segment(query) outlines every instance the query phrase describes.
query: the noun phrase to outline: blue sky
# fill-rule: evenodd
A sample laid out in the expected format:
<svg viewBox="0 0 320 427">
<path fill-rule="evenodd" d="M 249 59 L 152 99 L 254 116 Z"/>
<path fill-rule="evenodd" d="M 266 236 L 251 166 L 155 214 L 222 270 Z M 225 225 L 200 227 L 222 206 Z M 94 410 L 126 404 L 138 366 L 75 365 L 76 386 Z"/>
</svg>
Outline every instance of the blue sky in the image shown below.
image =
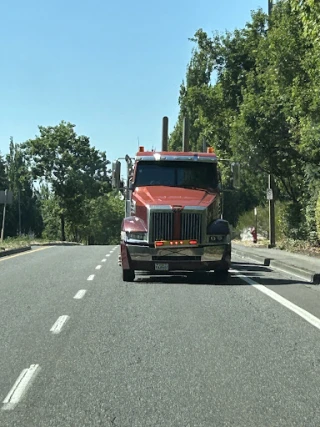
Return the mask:
<svg viewBox="0 0 320 427">
<path fill-rule="evenodd" d="M 90 136 L 92 145 L 106 152 L 110 161 L 126 154 L 135 155 L 138 137 L 142 146 L 160 148 L 161 132 L 161 120 L 164 115 L 169 116 L 169 130 L 172 130 L 177 117 L 179 87 L 185 76 L 186 68 L 191 56 L 192 44 L 188 39 L 200 28 L 208 32 L 230 30 L 243 27 L 250 18 L 250 11 L 261 7 L 267 11 L 267 0 L 196 0 L 151 2 L 146 0 L 129 1 L 89 0 L 56 0 L 51 2 L 36 0 L 18 0 L 11 2 L 5 1 L 0 4 L 0 45 L 1 49 L 0 88 L 0 153 L 5 154 L 8 150 L 9 139 L 12 135 L 17 143 L 38 135 L 38 125 L 55 125 L 64 120 L 76 124 L 76 133 Z"/>
</svg>

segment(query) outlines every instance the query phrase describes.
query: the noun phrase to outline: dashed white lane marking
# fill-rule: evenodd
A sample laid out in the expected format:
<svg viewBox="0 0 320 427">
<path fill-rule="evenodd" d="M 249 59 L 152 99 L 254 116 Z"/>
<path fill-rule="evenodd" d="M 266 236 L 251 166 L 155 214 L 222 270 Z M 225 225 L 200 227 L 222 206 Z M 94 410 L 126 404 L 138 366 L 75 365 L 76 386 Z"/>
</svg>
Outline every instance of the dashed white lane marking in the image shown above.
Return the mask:
<svg viewBox="0 0 320 427">
<path fill-rule="evenodd" d="M 76 299 L 82 299 L 85 294 L 87 291 L 85 290 L 79 290 L 73 298 Z"/>
<path fill-rule="evenodd" d="M 233 269 L 232 271 L 236 273 L 238 277 L 239 277 L 246 282 L 261 292 L 273 299 L 301 317 L 302 318 L 315 327 L 320 330 L 320 319 L 303 309 L 289 301 L 275 292 L 264 286 L 255 282 L 255 281 L 246 276 L 242 274 L 238 271 Z"/>
<path fill-rule="evenodd" d="M 104 260 L 103 258 L 101 262 L 106 262 L 106 261 L 105 257 Z"/>
<path fill-rule="evenodd" d="M 101 269 L 102 266 L 101 265 L 97 265 L 96 267 L 96 271 L 97 270 Z"/>
<path fill-rule="evenodd" d="M 106 257 L 110 257 L 110 254 L 106 254 Z"/>
<path fill-rule="evenodd" d="M 95 275 L 94 274 L 90 275 L 87 279 L 88 281 L 92 281 L 94 279 Z"/>
<path fill-rule="evenodd" d="M 10 410 L 14 408 L 19 402 L 27 390 L 30 386 L 32 381 L 40 370 L 39 364 L 33 364 L 28 368 L 23 370 L 16 381 L 12 388 L 6 397 L 3 401 L 3 405 L 2 410 Z"/>
<path fill-rule="evenodd" d="M 65 315 L 63 315 L 59 317 L 50 330 L 53 334 L 57 334 L 60 333 L 63 327 L 70 317 L 71 316 Z"/>
</svg>

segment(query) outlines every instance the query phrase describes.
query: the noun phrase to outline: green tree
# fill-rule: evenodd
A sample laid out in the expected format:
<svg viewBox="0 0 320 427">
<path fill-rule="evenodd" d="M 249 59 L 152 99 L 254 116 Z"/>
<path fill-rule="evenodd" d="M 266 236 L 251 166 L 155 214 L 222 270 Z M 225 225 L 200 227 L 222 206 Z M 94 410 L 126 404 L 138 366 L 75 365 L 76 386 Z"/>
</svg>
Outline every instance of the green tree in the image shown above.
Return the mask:
<svg viewBox="0 0 320 427">
<path fill-rule="evenodd" d="M 124 215 L 124 201 L 119 195 L 112 192 L 105 196 L 101 196 L 88 200 L 85 207 L 88 214 L 89 221 L 86 225 L 82 226 L 80 232 L 83 240 L 90 244 L 119 244 L 121 225 Z"/>
<path fill-rule="evenodd" d="M 31 232 L 40 236 L 42 229 L 42 221 L 36 196 L 34 192 L 32 175 L 28 167 L 21 145 L 13 142 L 12 136 L 10 139 L 9 152 L 6 157 L 6 165 L 8 184 L 8 188 L 13 194 L 13 204 L 8 206 L 7 215 L 6 234 L 12 236 L 19 234 L 19 232 L 26 234 Z"/>
<path fill-rule="evenodd" d="M 7 178 L 5 161 L 3 157 L 0 152 L 0 190 L 5 190 L 7 186 Z"/>
<path fill-rule="evenodd" d="M 177 123 L 170 137 L 170 146 L 174 149 L 180 149 L 182 141 L 182 122 L 184 115 L 190 119 L 190 145 L 193 150 L 202 151 L 203 145 L 212 145 L 220 158 L 239 159 L 239 152 L 233 149 L 231 142 L 233 127 L 239 113 L 243 98 L 243 91 L 247 84 L 247 76 L 255 67 L 257 53 L 260 41 L 266 37 L 267 16 L 260 10 L 253 14 L 252 22 L 247 24 L 246 28 L 242 30 L 237 30 L 233 33 L 228 32 L 224 35 L 215 34 L 212 39 L 201 29 L 197 31 L 195 35 L 191 40 L 196 45 L 192 52 L 192 58 L 187 68 L 186 83 L 181 85 L 179 98 L 180 112 Z M 238 216 L 244 210 L 249 209 L 257 203 L 257 196 L 261 190 L 263 177 L 257 177 L 256 171 L 248 169 L 243 175 L 245 179 L 243 189 L 238 193 L 225 193 L 224 202 L 226 218 L 234 225 Z M 225 182 L 230 179 L 230 165 L 226 163 L 221 163 L 222 175 Z"/>
<path fill-rule="evenodd" d="M 252 13 L 252 18 L 244 28 L 210 38 L 202 29 L 198 30 L 192 40 L 196 44 L 187 70 L 185 82 L 181 85 L 179 98 L 180 112 L 175 128 L 170 137 L 170 146 L 180 150 L 182 137 L 182 120 L 184 116 L 189 116 L 191 128 L 190 136 L 192 149 L 201 151 L 204 138 L 208 145 L 214 146 L 218 156 L 240 160 L 242 165 L 242 191 L 232 195 L 226 192 L 224 205 L 235 221 L 241 211 L 250 209 L 257 203 L 264 204 L 267 175 L 271 172 L 276 178 L 277 198 L 285 203 L 281 213 L 287 233 L 294 232 L 294 237 L 314 236 L 316 228 L 315 211 L 319 191 L 320 127 L 320 84 L 319 5 L 311 0 L 304 2 L 280 1 L 274 7 L 271 19 L 272 27 L 268 26 L 269 18 L 260 10 Z M 222 164 L 222 175 L 227 180 L 230 175 L 229 169 Z"/>
<path fill-rule="evenodd" d="M 27 141 L 24 145 L 25 151 L 31 163 L 34 178 L 44 181 L 49 184 L 59 208 L 57 213 L 60 219 L 61 237 L 62 241 L 66 240 L 65 225 L 67 221 L 73 222 L 74 228 L 86 221 L 85 214 L 81 207 L 86 199 L 99 196 L 110 191 L 110 185 L 107 173 L 107 166 L 110 162 L 106 159 L 106 155 L 91 147 L 89 138 L 85 136 L 78 136 L 75 131 L 75 125 L 62 121 L 58 126 L 39 127 L 40 135 L 34 139 Z"/>
</svg>

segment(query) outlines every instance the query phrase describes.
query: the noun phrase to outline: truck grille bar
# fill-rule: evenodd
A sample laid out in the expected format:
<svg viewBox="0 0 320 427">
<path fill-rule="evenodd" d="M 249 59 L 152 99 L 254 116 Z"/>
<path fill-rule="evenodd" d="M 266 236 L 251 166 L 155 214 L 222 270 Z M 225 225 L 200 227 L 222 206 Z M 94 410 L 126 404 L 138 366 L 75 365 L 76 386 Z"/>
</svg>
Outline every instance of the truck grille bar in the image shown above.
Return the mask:
<svg viewBox="0 0 320 427">
<path fill-rule="evenodd" d="M 159 240 L 174 240 L 174 212 L 151 212 L 150 219 L 150 243 Z M 201 213 L 182 212 L 181 219 L 180 231 L 180 235 L 179 239 L 184 240 L 192 239 L 197 240 L 200 244 L 202 240 L 202 217 Z"/>
<path fill-rule="evenodd" d="M 150 228 L 151 233 L 150 238 L 151 242 L 158 240 L 171 240 L 173 237 L 173 225 L 174 219 L 173 212 L 153 212 L 150 217 L 151 221 L 151 230 Z"/>
<path fill-rule="evenodd" d="M 184 213 L 182 214 L 181 225 L 181 238 L 182 240 L 193 239 L 199 241 L 197 242 L 201 242 L 202 220 L 202 215 L 198 213 Z"/>
</svg>

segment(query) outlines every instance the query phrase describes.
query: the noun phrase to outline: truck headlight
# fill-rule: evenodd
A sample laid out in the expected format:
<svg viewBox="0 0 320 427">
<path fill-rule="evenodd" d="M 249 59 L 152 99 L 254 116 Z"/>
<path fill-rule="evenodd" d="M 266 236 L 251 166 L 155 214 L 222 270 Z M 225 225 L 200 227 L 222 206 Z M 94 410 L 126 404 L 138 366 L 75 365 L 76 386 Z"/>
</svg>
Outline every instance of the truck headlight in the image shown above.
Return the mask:
<svg viewBox="0 0 320 427">
<path fill-rule="evenodd" d="M 126 235 L 127 240 L 136 241 L 147 241 L 147 233 L 145 232 L 137 232 L 133 231 L 131 232 L 127 232 Z"/>
<path fill-rule="evenodd" d="M 212 235 L 210 236 L 209 237 L 209 242 L 213 243 L 214 242 L 222 242 L 224 240 L 225 236 L 223 235 Z"/>
<path fill-rule="evenodd" d="M 231 238 L 230 234 L 226 234 L 228 235 L 212 235 L 208 236 L 209 242 L 212 243 L 220 243 L 229 244 L 231 242 Z"/>
</svg>

